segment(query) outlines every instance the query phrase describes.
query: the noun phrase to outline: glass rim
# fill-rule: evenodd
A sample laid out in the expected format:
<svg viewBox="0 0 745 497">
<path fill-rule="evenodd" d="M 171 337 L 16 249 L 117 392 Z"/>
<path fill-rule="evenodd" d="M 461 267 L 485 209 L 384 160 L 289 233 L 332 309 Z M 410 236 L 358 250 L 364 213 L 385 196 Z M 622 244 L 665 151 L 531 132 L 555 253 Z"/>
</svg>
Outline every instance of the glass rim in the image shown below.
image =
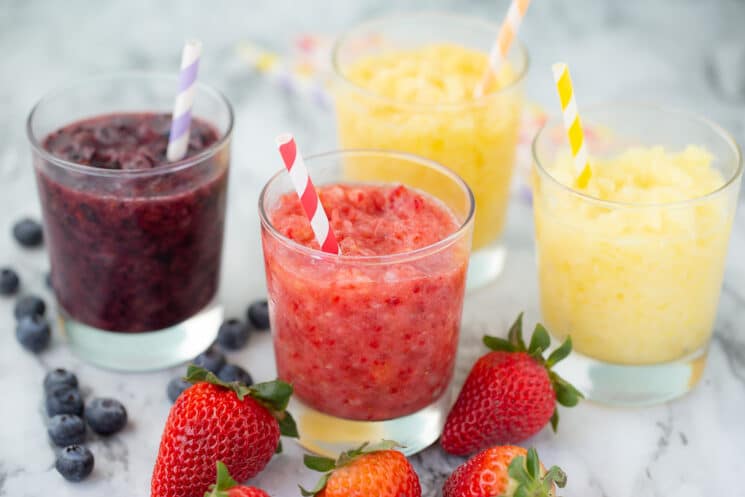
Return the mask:
<svg viewBox="0 0 745 497">
<path fill-rule="evenodd" d="M 52 99 L 81 86 L 98 82 L 108 82 L 118 80 L 172 80 L 175 98 L 178 80 L 178 75 L 163 72 L 125 71 L 74 80 L 47 92 L 34 104 L 26 120 L 26 133 L 33 151 L 38 154 L 44 161 L 66 170 L 86 175 L 129 178 L 155 176 L 184 170 L 201 163 L 215 155 L 230 139 L 234 126 L 234 111 L 227 97 L 214 86 L 198 81 L 195 84 L 198 89 L 205 92 L 222 104 L 227 109 L 228 121 L 225 132 L 221 134 L 217 141 L 193 156 L 147 169 L 139 169 L 130 170 L 97 168 L 64 159 L 54 155 L 43 147 L 40 140 L 33 131 L 34 118 L 40 106 Z"/>
<path fill-rule="evenodd" d="M 425 166 L 440 172 L 454 181 L 463 192 L 469 204 L 468 211 L 465 217 L 454 232 L 439 240 L 423 247 L 393 254 L 373 255 L 346 255 L 331 254 L 318 249 L 303 245 L 280 233 L 271 222 L 265 207 L 265 199 L 269 190 L 287 171 L 283 168 L 272 175 L 261 190 L 258 201 L 259 215 L 262 226 L 276 239 L 290 249 L 312 258 L 338 263 L 350 263 L 368 265 L 388 264 L 394 262 L 399 263 L 421 258 L 444 248 L 454 243 L 460 238 L 473 222 L 475 210 L 475 199 L 472 191 L 465 181 L 452 170 L 437 162 L 414 154 L 380 149 L 339 149 L 314 154 L 303 158 L 306 165 L 323 159 L 349 157 L 383 157 L 399 159 Z M 290 194 L 295 190 L 288 190 Z"/>
<path fill-rule="evenodd" d="M 387 23 L 409 19 L 447 19 L 470 25 L 477 29 L 486 29 L 493 31 L 495 41 L 499 31 L 499 25 L 482 19 L 478 17 L 435 11 L 426 11 L 418 13 L 392 14 L 362 22 L 345 31 L 334 40 L 331 50 L 331 67 L 334 78 L 347 86 L 369 98 L 375 99 L 384 103 L 412 111 L 430 111 L 434 109 L 442 111 L 454 111 L 482 106 L 488 101 L 515 89 L 521 83 L 525 80 L 530 66 L 530 57 L 526 46 L 519 38 L 515 37 L 510 50 L 518 50 L 520 56 L 523 61 L 522 69 L 508 85 L 474 99 L 460 102 L 423 104 L 413 104 L 385 96 L 359 85 L 348 78 L 341 69 L 339 58 L 339 52 L 349 37 L 358 31 L 379 24 L 383 25 Z"/>
<path fill-rule="evenodd" d="M 677 115 L 684 119 L 695 121 L 708 127 L 729 146 L 736 164 L 734 171 L 724 180 L 723 184 L 711 191 L 694 197 L 681 200 L 662 202 L 633 202 L 602 199 L 581 191 L 569 185 L 564 184 L 551 173 L 540 159 L 538 151 L 538 143 L 545 135 L 548 129 L 559 125 L 563 128 L 563 116 L 552 115 L 541 127 L 533 138 L 531 146 L 531 154 L 537 170 L 541 175 L 547 177 L 557 186 L 563 190 L 586 201 L 610 208 L 643 208 L 680 207 L 697 203 L 704 201 L 726 190 L 731 186 L 743 175 L 743 160 L 740 147 L 731 133 L 713 120 L 696 113 L 676 108 L 671 108 L 651 103 L 627 101 L 612 101 L 587 106 L 583 108 L 582 116 L 595 110 L 617 107 L 621 107 Z"/>
</svg>

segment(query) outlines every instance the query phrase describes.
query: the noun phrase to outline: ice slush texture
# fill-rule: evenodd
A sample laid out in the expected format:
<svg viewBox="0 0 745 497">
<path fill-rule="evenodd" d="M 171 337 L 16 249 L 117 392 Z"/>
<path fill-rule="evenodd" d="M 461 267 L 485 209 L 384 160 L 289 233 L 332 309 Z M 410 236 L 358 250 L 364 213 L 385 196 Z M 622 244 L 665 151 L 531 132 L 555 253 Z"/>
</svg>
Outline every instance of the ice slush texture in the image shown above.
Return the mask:
<svg viewBox="0 0 745 497">
<path fill-rule="evenodd" d="M 451 43 L 440 43 L 402 50 L 391 50 L 363 57 L 340 69 L 350 84 L 337 85 L 335 97 L 340 142 L 343 148 L 365 148 L 395 150 L 413 153 L 431 159 L 452 169 L 462 177 L 472 189 L 476 203 L 476 212 L 473 245 L 477 249 L 496 240 L 503 230 L 515 157 L 523 101 L 521 83 L 514 84 L 518 76 L 511 64 L 505 63 L 483 98 L 474 99 L 473 92 L 483 75 L 488 63 L 487 53 Z M 387 179 L 417 185 L 395 173 Z M 420 189 L 432 191 L 432 184 L 419 184 Z"/>
<path fill-rule="evenodd" d="M 468 237 L 462 237 L 430 253 L 399 261 L 367 263 L 330 256 L 319 258 L 299 251 L 272 234 L 264 226 L 262 233 L 271 319 L 279 377 L 293 384 L 298 399 L 323 413 L 354 420 L 384 420 L 415 412 L 438 400 L 447 389 L 452 376 L 461 318 L 468 254 Z M 345 255 L 369 256 L 401 253 L 425 247 L 454 233 L 459 228 L 455 218 L 439 201 L 403 186 L 337 185 L 319 187 L 319 193 Z M 281 197 L 269 216 L 272 224 L 284 235 L 305 246 L 318 248 L 296 195 L 289 193 Z"/>
<path fill-rule="evenodd" d="M 698 350 L 709 341 L 715 318 L 733 212 L 731 199 L 719 194 L 689 203 L 664 205 L 696 198 L 717 190 L 725 182 L 713 163 L 714 158 L 703 148 L 690 146 L 679 152 L 658 147 L 631 148 L 614 157 L 592 160 L 592 178 L 583 193 L 600 200 L 631 204 L 626 206 L 606 204 L 580 197 L 540 174 L 535 175 L 535 220 L 541 309 L 545 325 L 557 335 L 571 334 L 576 351 L 597 359 L 622 364 L 650 364 L 678 359 Z M 548 173 L 564 185 L 573 185 L 574 171 L 571 158 L 567 152 L 548 166 Z"/>
</svg>

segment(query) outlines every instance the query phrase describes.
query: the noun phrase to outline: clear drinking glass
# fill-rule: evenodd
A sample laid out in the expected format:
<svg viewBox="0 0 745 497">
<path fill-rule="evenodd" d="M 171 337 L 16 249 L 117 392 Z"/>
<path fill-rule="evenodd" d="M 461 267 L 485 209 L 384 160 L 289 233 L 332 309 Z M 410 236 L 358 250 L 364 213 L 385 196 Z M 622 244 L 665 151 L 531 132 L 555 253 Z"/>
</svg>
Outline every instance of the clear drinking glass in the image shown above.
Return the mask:
<svg viewBox="0 0 745 497">
<path fill-rule="evenodd" d="M 216 90 L 203 84 L 196 84 L 193 116 L 212 127 L 218 138 L 216 142 L 184 160 L 146 169 L 105 169 L 76 163 L 75 158 L 91 150 L 70 151 L 66 160 L 46 149 L 44 139 L 64 127 L 76 123 L 82 133 L 104 133 L 81 122 L 103 116 L 163 113 L 162 126 L 157 130 L 144 125 L 137 134 L 168 133 L 173 99 L 179 85 L 176 77 L 146 74 L 124 74 L 86 80 L 49 93 L 36 104 L 28 118 L 27 129 L 32 151 L 51 265 L 52 280 L 64 329 L 72 350 L 87 361 L 108 368 L 137 371 L 168 367 L 192 358 L 213 343 L 223 312 L 217 301 L 233 115 L 229 102 Z"/>
<path fill-rule="evenodd" d="M 551 119 L 535 138 L 533 145 L 534 169 L 534 209 L 541 312 L 545 326 L 560 338 L 571 335 L 575 352 L 558 366 L 558 372 L 594 401 L 619 405 L 642 405 L 658 403 L 682 395 L 694 387 L 701 377 L 715 320 L 729 238 L 742 172 L 740 149 L 730 135 L 716 124 L 692 114 L 636 104 L 612 104 L 582 109 L 583 124 L 594 131 L 587 143 L 592 160 L 608 159 L 635 147 L 662 147 L 669 152 L 680 152 L 691 146 L 703 147 L 711 156 L 711 165 L 721 176 L 721 187 L 709 193 L 688 198 L 683 194 L 692 185 L 671 177 L 659 195 L 682 200 L 647 203 L 603 200 L 567 186 L 550 171 L 558 159 L 569 154 L 561 118 Z M 651 176 L 665 164 L 645 161 L 632 187 L 649 188 Z"/>
<path fill-rule="evenodd" d="M 523 104 L 523 84 L 528 68 L 528 56 L 525 47 L 519 42 L 514 43 L 505 64 L 499 88 L 479 98 L 473 98 L 474 82 L 465 83 L 466 74 L 477 74 L 479 80 L 485 69 L 487 55 L 498 34 L 498 26 L 478 19 L 447 14 L 427 13 L 402 15 L 363 23 L 339 37 L 333 49 L 334 94 L 340 147 L 345 148 L 368 148 L 405 151 L 434 160 L 452 169 L 463 178 L 473 191 L 476 203 L 473 249 L 468 278 L 468 288 L 476 288 L 492 281 L 501 273 L 506 252 L 500 239 L 505 222 Z M 444 60 L 451 74 L 441 82 L 441 89 L 430 95 L 431 87 L 421 83 L 432 75 L 427 72 L 427 64 Z M 401 171 L 391 171 L 389 181 L 402 180 Z M 422 186 L 428 180 L 405 178 Z M 412 59 L 411 51 L 421 51 L 417 58 Z M 470 54 L 462 53 L 463 48 L 471 50 Z"/>
<path fill-rule="evenodd" d="M 298 423 L 301 445 L 315 452 L 332 455 L 368 440 L 393 439 L 405 445 L 404 451 L 411 455 L 438 439 L 450 402 L 450 387 L 456 355 L 472 232 L 474 201 L 468 186 L 450 170 L 429 160 L 406 154 L 382 151 L 337 151 L 306 158 L 310 176 L 318 187 L 329 184 L 367 184 L 385 185 L 394 183 L 380 170 L 395 167 L 407 178 L 425 174 L 437 180 L 435 189 L 416 184 L 419 190 L 450 209 L 460 226 L 454 233 L 428 246 L 402 253 L 374 256 L 340 256 L 311 249 L 284 236 L 272 225 L 272 213 L 282 195 L 294 191 L 288 174 L 283 171 L 271 178 L 261 193 L 259 203 L 270 315 L 279 377 L 293 384 L 295 391 L 291 407 Z M 406 180 L 395 182 L 407 186 Z"/>
</svg>

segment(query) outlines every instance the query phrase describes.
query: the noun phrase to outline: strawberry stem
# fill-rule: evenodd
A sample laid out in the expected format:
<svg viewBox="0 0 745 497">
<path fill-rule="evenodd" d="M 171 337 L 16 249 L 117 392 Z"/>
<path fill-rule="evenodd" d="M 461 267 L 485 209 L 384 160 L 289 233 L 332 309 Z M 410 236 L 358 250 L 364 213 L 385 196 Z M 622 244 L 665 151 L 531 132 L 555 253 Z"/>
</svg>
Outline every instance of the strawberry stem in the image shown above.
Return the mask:
<svg viewBox="0 0 745 497">
<path fill-rule="evenodd" d="M 217 461 L 216 465 L 217 469 L 216 484 L 211 485 L 209 491 L 204 494 L 204 497 L 228 497 L 228 490 L 238 485 L 238 483 L 232 478 L 226 465 L 221 461 Z"/>
<path fill-rule="evenodd" d="M 551 497 L 553 494 L 554 485 L 563 488 L 566 484 L 566 475 L 559 467 L 553 466 L 546 472 L 543 471 L 536 449 L 530 448 L 527 453 L 527 456 L 517 456 L 511 462 L 508 468 L 508 473 L 510 477 L 516 481 L 518 485 L 513 494 L 516 497 Z"/>
<path fill-rule="evenodd" d="M 296 424 L 290 413 L 286 409 L 293 391 L 292 385 L 280 380 L 260 383 L 250 386 L 237 382 L 223 382 L 214 373 L 192 364 L 187 369 L 186 381 L 193 383 L 205 382 L 234 391 L 241 402 L 247 396 L 252 397 L 263 406 L 278 420 L 281 435 L 297 438 L 299 436 Z"/>
<path fill-rule="evenodd" d="M 555 373 L 551 368 L 570 354 L 572 350 L 572 342 L 569 336 L 563 343 L 546 358 L 542 355 L 549 349 L 551 341 L 549 331 L 541 324 L 537 322 L 528 347 L 526 347 L 522 332 L 523 324 L 523 313 L 521 312 L 509 330 L 507 339 L 488 335 L 483 336 L 483 342 L 490 350 L 506 352 L 520 352 L 528 354 L 545 367 L 553 386 L 558 404 L 567 407 L 574 407 L 584 396 L 575 387 Z M 552 428 L 556 431 L 559 419 L 559 411 L 555 410 L 551 418 Z"/>
<path fill-rule="evenodd" d="M 358 458 L 364 455 L 376 452 L 405 447 L 397 442 L 389 440 L 383 440 L 375 444 L 371 444 L 367 441 L 357 448 L 341 453 L 336 460 L 325 457 L 306 454 L 304 457 L 304 463 L 306 467 L 313 470 L 326 473 L 319 480 L 315 487 L 311 490 L 307 490 L 301 486 L 299 486 L 301 493 L 304 497 L 310 497 L 314 496 L 322 490 L 326 485 L 328 480 L 335 470 L 351 463 Z"/>
</svg>

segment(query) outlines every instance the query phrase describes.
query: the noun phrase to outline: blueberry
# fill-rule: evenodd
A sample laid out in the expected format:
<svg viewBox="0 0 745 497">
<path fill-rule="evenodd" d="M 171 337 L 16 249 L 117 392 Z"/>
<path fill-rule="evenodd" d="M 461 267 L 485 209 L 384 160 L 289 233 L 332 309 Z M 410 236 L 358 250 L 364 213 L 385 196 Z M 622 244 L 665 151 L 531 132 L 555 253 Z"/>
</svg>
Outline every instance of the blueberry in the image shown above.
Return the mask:
<svg viewBox="0 0 745 497">
<path fill-rule="evenodd" d="M 49 323 L 43 316 L 35 315 L 31 316 L 24 316 L 17 322 L 16 329 L 16 338 L 23 347 L 32 352 L 36 353 L 40 352 L 48 346 L 51 338 L 51 333 Z"/>
<path fill-rule="evenodd" d="M 193 385 L 191 383 L 186 381 L 182 377 L 178 377 L 172 379 L 167 386 L 167 395 L 171 402 L 175 402 L 182 392 L 188 388 Z"/>
<path fill-rule="evenodd" d="M 73 388 L 68 386 L 61 386 L 51 390 L 47 393 L 45 401 L 47 413 L 50 417 L 60 414 L 69 414 L 82 416 L 84 408 L 82 399 L 80 393 L 77 388 Z"/>
<path fill-rule="evenodd" d="M 53 390 L 62 387 L 67 387 L 75 389 L 78 387 L 78 381 L 76 375 L 62 368 L 58 368 L 51 371 L 46 375 L 43 383 L 45 392 L 49 393 Z"/>
<path fill-rule="evenodd" d="M 42 316 L 45 314 L 46 308 L 45 302 L 41 298 L 34 295 L 20 297 L 17 301 L 14 308 L 14 315 L 17 320 L 19 320 L 23 317 L 28 316 Z"/>
<path fill-rule="evenodd" d="M 43 232 L 41 224 L 29 218 L 25 218 L 15 223 L 12 230 L 14 236 L 21 245 L 25 247 L 35 247 L 40 245 L 43 240 Z"/>
<path fill-rule="evenodd" d="M 270 324 L 268 308 L 268 304 L 266 300 L 260 300 L 249 305 L 247 312 L 247 316 L 250 323 L 258 330 L 267 330 L 270 328 Z"/>
<path fill-rule="evenodd" d="M 244 322 L 237 319 L 229 319 L 221 325 L 218 332 L 217 341 L 223 348 L 230 350 L 236 350 L 242 348 L 247 342 L 249 337 L 250 331 L 249 327 Z"/>
<path fill-rule="evenodd" d="M 206 350 L 206 351 L 199 355 L 193 360 L 193 364 L 200 367 L 217 374 L 222 367 L 226 364 L 226 359 L 223 353 L 213 346 L 212 346 Z"/>
<path fill-rule="evenodd" d="M 232 364 L 227 364 L 219 370 L 218 377 L 225 382 L 232 382 L 236 381 L 249 386 L 253 384 L 253 380 L 249 373 L 239 366 Z"/>
<path fill-rule="evenodd" d="M 16 293 L 18 289 L 20 284 L 20 280 L 16 272 L 9 268 L 5 267 L 0 269 L 0 295 L 11 295 Z"/>
<path fill-rule="evenodd" d="M 117 400 L 110 398 L 94 398 L 89 402 L 85 408 L 85 417 L 88 424 L 93 431 L 100 435 L 111 435 L 121 430 L 127 424 L 127 412 L 123 405 Z"/>
<path fill-rule="evenodd" d="M 82 418 L 75 415 L 62 414 L 53 416 L 50 420 L 48 426 L 48 433 L 54 444 L 60 447 L 83 443 L 85 438 L 86 429 L 85 424 Z"/>
<path fill-rule="evenodd" d="M 90 450 L 83 446 L 79 445 L 71 445 L 61 450 L 56 459 L 55 467 L 60 474 L 68 481 L 77 482 L 81 481 L 91 474 L 94 466 L 94 458 Z"/>
</svg>

